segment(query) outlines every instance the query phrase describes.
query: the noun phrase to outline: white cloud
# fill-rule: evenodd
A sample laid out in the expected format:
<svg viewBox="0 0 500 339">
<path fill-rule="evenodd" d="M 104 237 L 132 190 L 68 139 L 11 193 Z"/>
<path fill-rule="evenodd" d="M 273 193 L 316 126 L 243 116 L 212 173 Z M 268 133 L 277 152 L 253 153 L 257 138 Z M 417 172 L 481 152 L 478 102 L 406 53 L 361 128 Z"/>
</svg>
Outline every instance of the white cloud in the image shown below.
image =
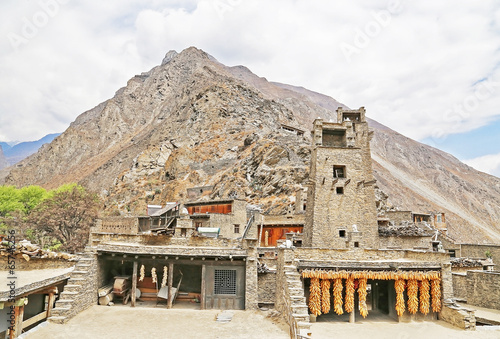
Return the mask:
<svg viewBox="0 0 500 339">
<path fill-rule="evenodd" d="M 106 1 L 40 0 L 36 2 L 21 2 L 15 6 L 8 2 L 0 3 L 0 12 L 8 17 L 0 22 L 0 50 L 7 51 L 0 56 L 0 75 L 4 81 L 0 85 L 0 140 L 35 139 L 51 132 L 61 131 L 82 112 L 108 98 L 131 77 L 160 63 L 165 53 L 172 48 L 178 51 L 190 46 L 200 47 L 227 65 L 243 64 L 259 75 L 271 80 L 298 85 L 329 95 L 354 108 L 365 105 L 369 116 L 413 138 L 440 137 L 449 133 L 463 132 L 484 125 L 498 115 L 500 83 L 500 56 L 496 49 L 500 44 L 500 5 L 493 1 L 476 2 L 464 1 L 419 2 L 390 0 L 341 2 L 323 1 L 256 1 L 229 0 L 171 1 L 149 0 Z M 8 32 L 21 32 L 24 18 L 30 19 L 41 10 L 40 2 L 61 1 L 57 14 L 16 52 L 7 39 Z M 476 82 L 488 78 L 490 91 L 478 93 Z M 341 46 L 354 46 L 355 52 L 347 57 Z M 396 11 L 390 6 L 399 3 Z"/>
<path fill-rule="evenodd" d="M 492 154 L 483 156 L 468 160 L 464 160 L 465 163 L 474 168 L 480 171 L 494 175 L 500 178 L 500 153 L 496 154 Z"/>
</svg>

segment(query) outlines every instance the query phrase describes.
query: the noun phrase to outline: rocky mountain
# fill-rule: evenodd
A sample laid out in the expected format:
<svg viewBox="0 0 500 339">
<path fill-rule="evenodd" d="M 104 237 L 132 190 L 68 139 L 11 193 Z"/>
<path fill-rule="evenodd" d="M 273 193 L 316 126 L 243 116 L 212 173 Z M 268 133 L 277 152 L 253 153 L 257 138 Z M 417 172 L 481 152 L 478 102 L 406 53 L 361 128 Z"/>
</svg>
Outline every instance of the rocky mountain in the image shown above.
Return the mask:
<svg viewBox="0 0 500 339">
<path fill-rule="evenodd" d="M 309 131 L 315 118 L 336 119 L 335 108 L 344 105 L 327 96 L 298 87 L 270 82 L 253 74 L 244 66 L 226 67 L 201 50 L 190 48 L 178 53 L 169 51 L 160 66 L 134 77 L 111 98 L 79 116 L 64 133 L 13 168 L 5 178 L 5 183 L 18 185 L 37 184 L 50 188 L 71 181 L 76 181 L 103 195 L 108 213 L 144 213 L 147 204 L 159 204 L 186 198 L 186 188 L 197 186 L 214 186 L 210 198 L 239 197 L 256 204 L 261 204 L 268 213 L 283 213 L 293 200 L 295 190 L 305 184 L 308 177 L 311 137 Z M 390 196 L 385 204 L 420 212 L 439 211 L 446 212 L 451 236 L 463 242 L 500 241 L 500 179 L 479 172 L 461 163 L 450 155 L 407 138 L 374 121 L 369 121 L 375 131 L 372 147 L 375 174 L 381 189 Z M 294 129 L 306 132 L 295 134 Z"/>
<path fill-rule="evenodd" d="M 21 142 L 16 144 L 12 146 L 4 142 L 0 143 L 0 148 L 3 148 L 3 153 L 0 150 L 0 170 L 11 165 L 13 165 L 29 156 L 30 155 L 36 153 L 43 144 L 50 143 L 53 139 L 59 135 L 59 133 L 54 134 L 49 134 L 40 139 L 35 141 Z M 5 161 L 2 163 L 2 154 L 3 154 Z"/>
</svg>

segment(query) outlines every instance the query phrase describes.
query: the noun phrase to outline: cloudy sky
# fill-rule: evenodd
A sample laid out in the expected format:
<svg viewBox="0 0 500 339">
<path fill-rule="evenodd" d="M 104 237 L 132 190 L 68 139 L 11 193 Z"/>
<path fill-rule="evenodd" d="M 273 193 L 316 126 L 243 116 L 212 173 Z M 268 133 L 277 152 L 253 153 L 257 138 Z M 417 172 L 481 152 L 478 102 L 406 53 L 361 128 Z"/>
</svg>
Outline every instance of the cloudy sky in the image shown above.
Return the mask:
<svg viewBox="0 0 500 339">
<path fill-rule="evenodd" d="M 64 131 L 78 115 L 110 97 L 132 77 L 159 64 L 167 51 L 197 46 L 227 65 L 245 65 L 258 75 L 271 80 L 300 86 L 329 95 L 354 109 L 364 105 L 370 117 L 408 136 L 449 152 L 480 170 L 500 176 L 500 3 L 496 1 L 454 1 L 364 0 L 352 1 L 230 0 L 196 1 L 164 0 L 2 0 L 0 7 L 0 141 L 36 140 L 47 134 Z"/>
</svg>

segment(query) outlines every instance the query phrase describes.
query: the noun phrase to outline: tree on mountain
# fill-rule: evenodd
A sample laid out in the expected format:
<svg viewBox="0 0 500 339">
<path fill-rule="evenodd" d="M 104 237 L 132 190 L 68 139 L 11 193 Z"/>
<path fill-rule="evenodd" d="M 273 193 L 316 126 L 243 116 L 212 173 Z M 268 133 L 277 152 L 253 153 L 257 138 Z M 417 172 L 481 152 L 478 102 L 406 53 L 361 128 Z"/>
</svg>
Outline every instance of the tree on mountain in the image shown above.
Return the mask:
<svg viewBox="0 0 500 339">
<path fill-rule="evenodd" d="M 88 192 L 81 186 L 74 184 L 63 186 L 50 192 L 49 197 L 44 200 L 34 208 L 28 218 L 29 222 L 36 231 L 51 235 L 63 244 L 61 248 L 70 252 L 75 252 L 83 249 L 87 242 L 90 229 L 98 215 L 99 199 L 95 194 Z"/>
</svg>

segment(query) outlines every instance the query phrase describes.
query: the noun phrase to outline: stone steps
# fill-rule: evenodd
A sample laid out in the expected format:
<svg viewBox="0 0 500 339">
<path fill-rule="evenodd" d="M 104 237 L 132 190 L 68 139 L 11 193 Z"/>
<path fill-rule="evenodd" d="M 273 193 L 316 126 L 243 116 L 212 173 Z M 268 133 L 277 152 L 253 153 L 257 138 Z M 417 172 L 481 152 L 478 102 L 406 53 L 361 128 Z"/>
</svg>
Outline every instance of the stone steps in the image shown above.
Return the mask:
<svg viewBox="0 0 500 339">
<path fill-rule="evenodd" d="M 310 328 L 312 324 L 309 322 L 297 322 L 297 324 L 300 330 L 301 329 L 310 329 Z"/>
<path fill-rule="evenodd" d="M 78 263 L 74 266 L 77 268 L 87 268 L 91 266 L 91 264 L 84 262 L 80 263 Z"/>
<path fill-rule="evenodd" d="M 57 306 L 53 308 L 51 312 L 51 315 L 56 316 L 64 316 L 64 312 L 65 313 L 71 309 L 71 306 L 63 307 L 62 306 L 60 307 L 56 305 Z"/>
<path fill-rule="evenodd" d="M 48 322 L 49 321 L 53 323 L 60 324 L 64 324 L 66 321 L 67 317 L 63 316 L 52 316 L 48 318 Z"/>
<path fill-rule="evenodd" d="M 77 284 L 68 284 L 64 286 L 64 291 L 71 292 L 79 292 L 81 288 L 81 285 Z"/>
<path fill-rule="evenodd" d="M 301 314 L 308 315 L 308 307 L 305 305 L 291 305 L 292 310 L 293 314 Z"/>
<path fill-rule="evenodd" d="M 89 293 L 88 289 L 93 287 L 92 281 L 94 278 L 91 271 L 95 260 L 94 253 L 83 253 L 83 254 L 75 265 L 75 269 L 71 273 L 68 284 L 64 286 L 63 290 L 59 295 L 60 299 L 56 301 L 56 303 L 48 320 L 52 322 L 61 324 L 66 322 L 75 315 L 89 305 L 88 300 Z"/>
<path fill-rule="evenodd" d="M 306 299 L 304 295 L 304 288 L 301 276 L 298 272 L 296 266 L 287 264 L 284 267 L 285 286 L 289 300 L 290 309 L 286 311 L 294 318 L 301 338 L 309 338 L 308 333 L 310 333 L 310 327 L 308 306 L 306 304 Z"/>
</svg>

